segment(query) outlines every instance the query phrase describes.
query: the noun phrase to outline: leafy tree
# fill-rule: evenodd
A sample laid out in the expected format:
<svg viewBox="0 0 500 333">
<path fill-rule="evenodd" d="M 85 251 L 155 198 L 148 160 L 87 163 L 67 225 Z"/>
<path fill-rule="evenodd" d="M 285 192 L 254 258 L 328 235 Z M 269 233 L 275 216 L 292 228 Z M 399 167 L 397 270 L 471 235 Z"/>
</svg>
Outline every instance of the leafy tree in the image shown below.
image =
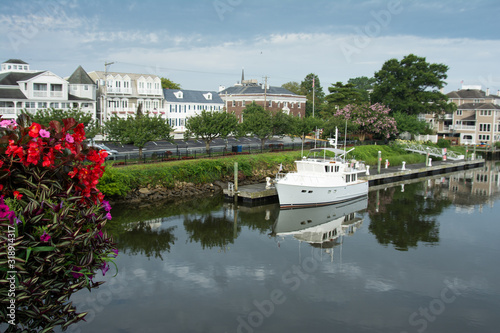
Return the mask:
<svg viewBox="0 0 500 333">
<path fill-rule="evenodd" d="M 265 143 L 268 139 L 274 135 L 273 122 L 273 116 L 271 111 L 264 109 L 262 106 L 258 105 L 254 102 L 250 103 L 252 104 L 247 105 L 243 111 L 243 122 L 238 127 L 238 136 L 242 136 L 250 134 L 258 137 L 261 141 L 261 147 L 264 148 Z"/>
<path fill-rule="evenodd" d="M 454 103 L 448 103 L 448 97 L 438 90 L 444 87 L 447 76 L 448 66 L 441 64 L 428 63 L 425 58 L 411 54 L 406 56 L 400 61 L 396 59 L 391 59 L 385 62 L 381 70 L 375 73 L 375 77 L 376 81 L 372 95 L 371 101 L 387 105 L 394 112 L 400 111 L 409 114 L 415 115 L 427 113 L 434 113 L 439 114 L 453 112 L 456 107 Z"/>
<path fill-rule="evenodd" d="M 126 119 L 113 115 L 110 120 L 105 123 L 106 132 L 111 140 L 115 140 L 124 143 L 130 143 L 139 148 L 139 158 L 142 158 L 142 151 L 144 147 L 148 142 L 162 139 L 171 140 L 170 132 L 173 130 L 168 123 L 160 117 L 156 116 L 150 116 L 148 112 L 145 114 L 142 113 L 142 104 L 138 106 L 136 117 L 127 117 Z"/>
<path fill-rule="evenodd" d="M 379 134 L 387 138 L 397 134 L 397 129 L 395 119 L 389 116 L 390 109 L 389 109 L 383 105 L 377 103 L 372 105 L 366 103 L 360 105 L 350 104 L 336 112 L 335 116 L 351 122 L 358 126 L 358 132 L 360 141 L 364 141 L 366 134 Z"/>
<path fill-rule="evenodd" d="M 323 122 L 320 118 L 306 117 L 292 117 L 292 123 L 291 130 L 289 134 L 300 137 L 304 144 L 306 136 L 307 135 L 313 132 L 318 128 L 323 127 Z"/>
<path fill-rule="evenodd" d="M 297 82 L 293 81 L 289 81 L 291 82 L 284 83 L 281 87 L 286 89 L 298 95 L 302 95 L 303 93 L 303 91 L 301 85 Z"/>
<path fill-rule="evenodd" d="M 355 89 L 356 89 L 361 93 L 363 102 L 370 102 L 370 93 L 372 92 L 374 85 L 376 81 L 374 77 L 369 78 L 365 76 L 361 76 L 361 77 L 352 78 L 348 80 L 348 84 L 353 84 Z"/>
<path fill-rule="evenodd" d="M 324 102 L 325 95 L 321 86 L 319 78 L 316 74 L 310 73 L 304 79 L 300 84 L 302 93 L 306 95 L 307 99 L 306 106 L 306 116 L 311 116 L 313 113 L 313 90 L 314 92 L 314 109 L 315 113 L 320 113 L 323 106 Z M 313 81 L 314 83 L 314 90 L 313 87 Z"/>
<path fill-rule="evenodd" d="M 193 135 L 197 138 L 201 138 L 205 143 L 207 152 L 209 151 L 211 142 L 217 138 L 226 138 L 231 133 L 235 132 L 238 124 L 238 120 L 234 113 L 228 113 L 223 110 L 211 112 L 204 110 L 199 114 L 189 118 L 186 123 L 186 131 L 184 135 L 186 139 Z"/>
<path fill-rule="evenodd" d="M 98 125 L 96 120 L 94 120 L 91 114 L 82 111 L 78 109 L 63 110 L 61 109 L 47 108 L 49 109 L 42 109 L 38 110 L 34 115 L 29 114 L 29 115 L 33 122 L 38 123 L 47 127 L 49 126 L 50 121 L 55 120 L 62 124 L 63 119 L 69 118 L 73 118 L 78 123 L 83 123 L 84 125 L 86 136 L 88 138 L 93 138 L 99 133 L 100 129 Z"/>
<path fill-rule="evenodd" d="M 326 116 L 334 114 L 337 110 L 342 108 L 349 104 L 357 104 L 361 103 L 363 99 L 361 94 L 359 90 L 355 88 L 353 84 L 349 83 L 345 84 L 345 86 L 342 82 L 338 82 L 329 87 L 328 88 L 330 94 L 326 96 L 327 106 L 324 111 L 322 115 Z"/>
<path fill-rule="evenodd" d="M 328 120 L 324 122 L 323 129 L 323 138 L 333 138 L 335 135 L 335 129 L 338 128 L 339 137 L 337 138 L 339 145 L 341 142 L 340 137 L 348 133 L 359 133 L 359 125 L 351 121 L 346 121 L 345 117 L 331 116 Z"/>
<path fill-rule="evenodd" d="M 171 80 L 167 78 L 163 78 L 162 76 L 161 80 L 162 88 L 165 89 L 181 89 L 181 85 L 172 81 L 173 80 Z"/>
<path fill-rule="evenodd" d="M 410 115 L 406 113 L 400 112 L 394 112 L 392 115 L 397 123 L 398 132 L 400 133 L 404 132 L 408 132 L 412 134 L 432 134 L 432 130 L 430 129 L 428 124 L 424 121 L 418 119 L 417 115 Z"/>
</svg>

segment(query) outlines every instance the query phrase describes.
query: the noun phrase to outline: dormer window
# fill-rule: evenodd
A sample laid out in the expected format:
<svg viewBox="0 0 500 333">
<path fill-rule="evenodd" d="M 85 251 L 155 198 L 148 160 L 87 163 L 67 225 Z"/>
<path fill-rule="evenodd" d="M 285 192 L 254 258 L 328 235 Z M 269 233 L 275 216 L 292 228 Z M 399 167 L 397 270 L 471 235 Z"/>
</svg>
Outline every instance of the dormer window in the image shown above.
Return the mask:
<svg viewBox="0 0 500 333">
<path fill-rule="evenodd" d="M 183 98 L 183 92 L 181 91 L 177 91 L 179 92 L 175 92 L 174 95 L 176 98 L 181 99 Z"/>
<path fill-rule="evenodd" d="M 203 94 L 203 96 L 204 96 L 206 100 L 212 100 L 212 93 L 208 92 L 210 93 Z"/>
</svg>

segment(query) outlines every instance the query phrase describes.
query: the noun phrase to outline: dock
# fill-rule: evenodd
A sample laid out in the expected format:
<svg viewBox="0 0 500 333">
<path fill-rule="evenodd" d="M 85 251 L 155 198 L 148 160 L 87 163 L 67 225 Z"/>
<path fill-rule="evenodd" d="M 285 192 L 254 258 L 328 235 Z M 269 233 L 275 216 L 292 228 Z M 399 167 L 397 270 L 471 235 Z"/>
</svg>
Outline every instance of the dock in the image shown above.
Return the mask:
<svg viewBox="0 0 500 333">
<path fill-rule="evenodd" d="M 382 167 L 379 174 L 376 168 L 369 170 L 369 175 L 362 174 L 358 175 L 360 179 L 364 179 L 369 181 L 369 187 L 374 186 L 414 179 L 423 178 L 436 175 L 477 168 L 484 166 L 485 159 L 475 159 L 477 160 L 447 161 L 432 161 L 432 166 L 426 166 L 425 163 L 406 165 L 404 170 L 399 166 L 386 168 Z M 255 184 L 239 186 L 238 191 L 231 187 L 223 190 L 225 198 L 235 200 L 235 194 L 237 194 L 237 200 L 243 204 L 256 205 L 269 202 L 278 201 L 277 190 L 273 187 L 266 187 L 266 183 Z"/>
</svg>

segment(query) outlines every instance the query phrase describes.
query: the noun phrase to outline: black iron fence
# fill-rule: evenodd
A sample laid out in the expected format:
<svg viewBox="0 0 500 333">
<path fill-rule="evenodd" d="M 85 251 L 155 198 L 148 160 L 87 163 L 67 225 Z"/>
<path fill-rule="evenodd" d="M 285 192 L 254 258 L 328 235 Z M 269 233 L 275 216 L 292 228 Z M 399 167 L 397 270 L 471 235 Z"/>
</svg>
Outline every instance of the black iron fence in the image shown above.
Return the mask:
<svg viewBox="0 0 500 333">
<path fill-rule="evenodd" d="M 328 146 L 328 143 L 324 141 L 311 142 L 307 141 L 302 147 L 302 142 L 271 144 L 267 144 L 263 147 L 254 145 L 236 145 L 225 147 L 212 147 L 208 152 L 205 148 L 195 147 L 190 147 L 187 145 L 177 145 L 174 149 L 168 150 L 144 150 L 141 158 L 137 149 L 131 152 L 113 154 L 107 157 L 107 161 L 114 161 L 113 165 L 118 166 L 122 165 L 150 163 L 181 160 L 196 159 L 219 157 L 236 155 L 253 154 L 257 154 L 271 152 L 275 152 L 308 150 L 317 147 L 319 148 Z"/>
</svg>

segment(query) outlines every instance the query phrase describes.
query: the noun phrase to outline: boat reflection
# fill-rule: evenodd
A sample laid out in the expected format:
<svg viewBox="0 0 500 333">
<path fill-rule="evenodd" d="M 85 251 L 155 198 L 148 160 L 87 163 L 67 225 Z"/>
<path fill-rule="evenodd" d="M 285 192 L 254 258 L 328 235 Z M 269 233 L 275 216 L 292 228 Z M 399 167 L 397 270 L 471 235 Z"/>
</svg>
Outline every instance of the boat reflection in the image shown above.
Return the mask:
<svg viewBox="0 0 500 333">
<path fill-rule="evenodd" d="M 313 247 L 329 250 L 342 243 L 342 236 L 347 235 L 351 235 L 358 230 L 363 222 L 363 218 L 358 213 L 366 209 L 368 204 L 368 198 L 366 196 L 361 198 L 333 205 L 292 210 L 280 210 L 279 215 L 273 227 L 271 235 L 278 238 L 284 238 L 288 235 L 301 242 L 307 242 Z M 325 251 L 332 255 L 333 251 Z"/>
</svg>

